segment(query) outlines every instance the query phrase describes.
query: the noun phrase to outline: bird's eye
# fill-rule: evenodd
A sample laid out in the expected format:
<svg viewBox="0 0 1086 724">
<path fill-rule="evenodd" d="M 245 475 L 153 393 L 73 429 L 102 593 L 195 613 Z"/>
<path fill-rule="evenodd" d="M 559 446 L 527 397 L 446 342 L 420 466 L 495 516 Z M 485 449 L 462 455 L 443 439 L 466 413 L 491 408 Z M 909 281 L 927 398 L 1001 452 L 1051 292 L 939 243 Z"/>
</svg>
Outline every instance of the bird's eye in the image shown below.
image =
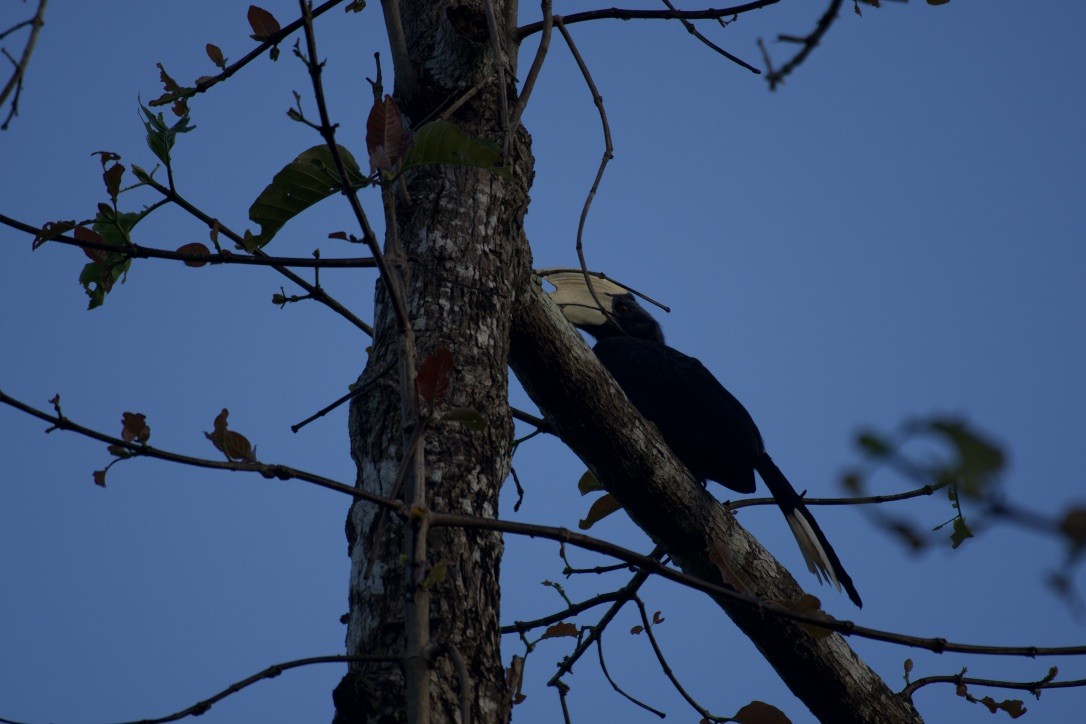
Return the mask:
<svg viewBox="0 0 1086 724">
<path fill-rule="evenodd" d="M 630 312 L 630 306 L 625 302 L 618 302 L 612 307 L 617 314 L 624 315 Z"/>
</svg>

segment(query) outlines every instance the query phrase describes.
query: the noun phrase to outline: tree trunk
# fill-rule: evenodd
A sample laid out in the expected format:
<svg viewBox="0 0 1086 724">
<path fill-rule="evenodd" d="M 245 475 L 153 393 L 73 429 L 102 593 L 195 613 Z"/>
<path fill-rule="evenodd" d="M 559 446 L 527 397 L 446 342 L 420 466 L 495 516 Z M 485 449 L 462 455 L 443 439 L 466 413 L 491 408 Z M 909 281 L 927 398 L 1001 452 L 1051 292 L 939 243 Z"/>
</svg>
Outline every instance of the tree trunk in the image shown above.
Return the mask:
<svg viewBox="0 0 1086 724">
<path fill-rule="evenodd" d="M 521 230 L 533 170 L 527 135 L 520 134 L 507 159 L 514 182 L 482 170 L 450 166 L 425 166 L 406 173 L 409 202 L 397 200 L 397 225 L 403 257 L 389 259 L 404 275 L 405 296 L 420 361 L 442 344 L 450 349 L 456 361 L 445 406 L 474 408 L 486 418 L 486 429 L 476 432 L 456 423 L 431 425 L 425 437 L 425 475 L 429 508 L 495 518 L 500 487 L 508 473 L 513 429 L 508 408 L 508 351 L 513 291 L 527 280 L 531 264 Z M 385 6 L 396 63 L 396 99 L 412 123 L 417 123 L 482 82 L 482 88 L 449 119 L 471 136 L 503 143 L 498 76 L 494 73 L 486 20 L 480 4 L 411 0 L 400 4 L 407 52 L 398 55 L 393 7 Z M 431 587 L 431 637 L 435 648 L 454 647 L 465 659 L 473 722 L 507 721 L 509 704 L 500 652 L 498 573 L 503 544 L 499 533 L 443 528 L 428 532 L 428 563 L 445 566 L 445 578 Z M 352 563 L 347 653 L 403 655 L 405 630 L 404 526 L 399 517 L 377 515 L 375 507 L 357 502 L 348 516 L 347 535 Z M 361 384 L 365 386 L 351 406 L 349 427 L 360 487 L 388 497 L 405 451 L 397 370 L 398 340 L 395 320 L 383 282 L 377 282 L 374 339 Z M 334 693 L 337 723 L 406 721 L 404 676 L 398 664 L 352 666 Z M 431 658 L 432 721 L 460 722 L 460 675 L 451 655 Z M 504 3 L 495 2 L 499 25 L 503 25 Z M 515 59 L 515 48 L 504 46 Z"/>
</svg>

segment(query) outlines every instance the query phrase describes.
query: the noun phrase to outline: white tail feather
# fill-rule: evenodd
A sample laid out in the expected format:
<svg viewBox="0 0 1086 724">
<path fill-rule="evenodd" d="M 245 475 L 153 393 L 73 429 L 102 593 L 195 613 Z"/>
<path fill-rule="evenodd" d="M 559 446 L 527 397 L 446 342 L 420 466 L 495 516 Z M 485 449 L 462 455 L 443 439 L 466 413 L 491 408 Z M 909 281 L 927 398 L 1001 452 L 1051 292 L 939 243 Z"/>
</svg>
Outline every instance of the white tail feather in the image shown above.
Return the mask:
<svg viewBox="0 0 1086 724">
<path fill-rule="evenodd" d="M 797 509 L 785 516 L 787 520 L 809 569 L 818 578 L 819 582 L 829 581 L 840 591 L 842 586 L 835 573 L 832 564 L 809 523 Z"/>
</svg>

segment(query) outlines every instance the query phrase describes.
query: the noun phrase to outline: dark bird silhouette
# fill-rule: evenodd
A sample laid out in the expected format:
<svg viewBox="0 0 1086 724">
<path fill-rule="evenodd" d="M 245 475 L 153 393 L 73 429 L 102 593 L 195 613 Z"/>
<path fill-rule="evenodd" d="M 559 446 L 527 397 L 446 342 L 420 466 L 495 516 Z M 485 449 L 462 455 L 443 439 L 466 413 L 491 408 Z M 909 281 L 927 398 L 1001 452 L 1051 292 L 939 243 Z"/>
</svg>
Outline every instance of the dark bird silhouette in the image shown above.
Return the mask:
<svg viewBox="0 0 1086 724">
<path fill-rule="evenodd" d="M 761 434 L 747 409 L 697 360 L 666 345 L 660 325 L 623 287 L 594 280 L 597 300 L 609 312 L 606 317 L 585 289 L 573 294 L 561 288 L 553 294 L 568 319 L 597 340 L 593 350 L 640 413 L 657 427 L 667 444 L 699 482 L 711 480 L 739 493 L 754 493 L 756 470 L 787 520 L 810 571 L 822 582 L 827 581 L 844 590 L 858 607 L 863 603 L 843 565 L 802 499 L 766 451 Z"/>
</svg>

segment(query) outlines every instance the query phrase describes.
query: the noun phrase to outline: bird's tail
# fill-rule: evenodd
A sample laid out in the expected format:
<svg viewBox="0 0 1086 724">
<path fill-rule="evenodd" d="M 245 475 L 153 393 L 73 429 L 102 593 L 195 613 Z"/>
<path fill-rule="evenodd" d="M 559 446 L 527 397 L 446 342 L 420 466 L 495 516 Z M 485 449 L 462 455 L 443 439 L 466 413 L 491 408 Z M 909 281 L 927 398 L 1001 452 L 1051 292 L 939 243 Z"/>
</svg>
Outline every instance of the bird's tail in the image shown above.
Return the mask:
<svg viewBox="0 0 1086 724">
<path fill-rule="evenodd" d="M 768 454 L 764 454 L 756 468 L 786 518 L 810 571 L 816 575 L 820 582 L 829 581 L 840 591 L 843 587 L 850 598 L 858 607 L 862 607 L 862 601 L 850 577 L 844 569 L 837 555 L 799 495 Z"/>
</svg>

